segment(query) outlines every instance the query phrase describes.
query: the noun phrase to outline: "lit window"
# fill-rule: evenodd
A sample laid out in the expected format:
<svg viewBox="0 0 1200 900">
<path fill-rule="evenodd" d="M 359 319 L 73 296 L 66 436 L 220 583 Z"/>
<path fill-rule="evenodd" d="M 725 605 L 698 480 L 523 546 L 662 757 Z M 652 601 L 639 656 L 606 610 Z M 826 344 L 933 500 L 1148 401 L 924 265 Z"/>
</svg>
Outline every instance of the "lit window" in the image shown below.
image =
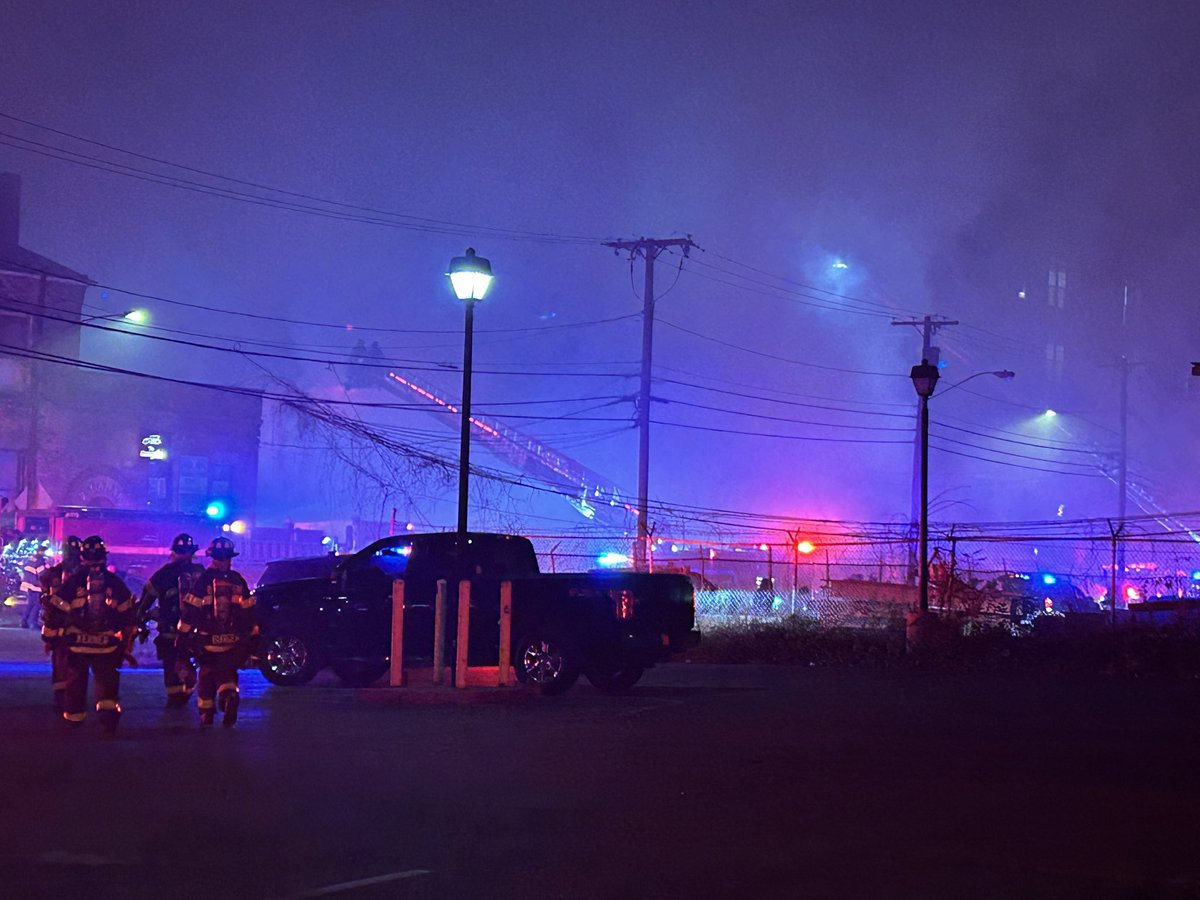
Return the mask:
<svg viewBox="0 0 1200 900">
<path fill-rule="evenodd" d="M 1048 271 L 1048 293 L 1047 298 L 1049 306 L 1064 309 L 1067 281 L 1067 273 L 1065 269 L 1053 268 Z"/>
</svg>

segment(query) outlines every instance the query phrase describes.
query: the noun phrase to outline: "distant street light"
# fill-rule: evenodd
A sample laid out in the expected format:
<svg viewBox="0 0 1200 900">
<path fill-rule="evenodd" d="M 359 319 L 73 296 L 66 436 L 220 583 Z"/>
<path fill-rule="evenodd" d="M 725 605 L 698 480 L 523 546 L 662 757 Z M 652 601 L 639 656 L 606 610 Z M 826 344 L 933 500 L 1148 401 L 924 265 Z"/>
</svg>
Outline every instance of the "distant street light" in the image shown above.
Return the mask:
<svg viewBox="0 0 1200 900">
<path fill-rule="evenodd" d="M 928 465 L 929 431 L 928 399 L 934 394 L 939 378 L 939 369 L 924 358 L 921 363 L 912 367 L 910 377 L 919 398 L 920 432 L 920 510 L 919 533 L 919 611 L 922 615 L 929 612 L 928 534 Z M 976 378 L 989 375 L 1010 381 L 1016 374 L 1008 370 L 975 373 L 950 386 L 944 393 L 959 387 Z"/>
<path fill-rule="evenodd" d="M 133 308 L 121 313 L 117 313 L 87 316 L 80 319 L 80 324 L 84 324 L 95 321 L 122 321 L 137 325 L 144 325 L 149 319 L 148 313 L 145 309 L 137 308 Z"/>
<path fill-rule="evenodd" d="M 490 262 L 486 258 L 477 257 L 474 248 L 468 248 L 465 256 L 456 257 L 451 260 L 447 273 L 456 297 L 465 303 L 465 328 L 459 471 L 458 514 L 457 529 L 459 533 L 467 532 L 468 487 L 470 439 L 470 423 L 473 334 L 473 310 L 475 302 L 482 300 L 490 288 L 493 278 Z"/>
</svg>

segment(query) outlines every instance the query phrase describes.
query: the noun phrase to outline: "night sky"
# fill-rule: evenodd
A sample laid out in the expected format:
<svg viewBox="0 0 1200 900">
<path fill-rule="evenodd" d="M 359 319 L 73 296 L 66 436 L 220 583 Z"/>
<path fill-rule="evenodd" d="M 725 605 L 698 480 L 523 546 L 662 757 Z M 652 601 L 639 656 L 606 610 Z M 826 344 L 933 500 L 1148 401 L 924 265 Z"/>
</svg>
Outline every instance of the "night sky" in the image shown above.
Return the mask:
<svg viewBox="0 0 1200 900">
<path fill-rule="evenodd" d="M 92 313 L 135 306 L 117 287 L 211 308 L 212 312 L 144 299 L 156 326 L 202 333 L 212 344 L 251 339 L 305 346 L 314 357 L 378 339 L 388 357 L 458 367 L 463 313 L 444 283 L 446 262 L 470 245 L 492 261 L 498 282 L 476 312 L 475 405 L 555 445 L 624 486 L 636 486 L 636 434 L 631 425 L 640 343 L 641 267 L 601 245 L 604 239 L 693 236 L 700 250 L 659 259 L 655 398 L 653 435 L 651 497 L 671 504 L 796 516 L 894 521 L 908 516 L 914 397 L 907 370 L 919 357 L 919 335 L 890 321 L 934 312 L 962 322 L 940 333 L 946 386 L 981 371 L 1014 369 L 1011 383 L 985 377 L 932 402 L 934 421 L 975 432 L 943 432 L 933 455 L 935 516 L 964 521 L 1111 515 L 1117 499 L 1089 452 L 1115 449 L 1115 358 L 1123 351 L 1139 364 L 1131 378 L 1131 470 L 1168 510 L 1200 509 L 1188 448 L 1200 413 L 1188 384 L 1190 360 L 1200 357 L 1198 320 L 1200 11 L 1194 3 L 315 3 L 5 3 L 0 22 L 0 169 L 23 176 L 22 244 L 111 287 L 88 291 Z M 330 397 L 328 367 L 170 348 L 130 335 L 87 335 L 85 353 L 106 363 L 225 384 L 268 386 L 267 370 Z M 1046 379 L 1044 345 L 1014 298 L 1053 259 L 1090 275 L 1085 318 L 1099 323 L 1056 384 Z M 282 479 L 320 470 L 302 450 L 273 448 L 282 461 L 264 476 L 259 521 L 347 516 L 347 501 Z M 146 181 L 145 171 L 266 195 L 195 170 L 350 205 L 291 200 L 387 225 L 274 208 Z M 419 436 L 424 446 L 455 460 L 456 433 L 425 413 L 364 410 L 362 416 Z M 453 523 L 454 484 L 426 486 L 401 514 L 438 527 Z M 518 496 L 503 501 L 543 532 L 576 524 L 569 506 Z M 137 179 L 49 157 L 66 150 L 143 169 Z M 220 309 L 357 327 L 354 331 L 239 318 Z M 420 376 L 455 398 L 458 375 L 448 368 Z M 1101 326 L 1120 319 L 1123 285 L 1134 286 L 1124 335 Z M 1049 405 L 1063 407 L 1052 432 L 1034 416 Z M 69 135 L 153 157 L 133 158 Z"/>
</svg>

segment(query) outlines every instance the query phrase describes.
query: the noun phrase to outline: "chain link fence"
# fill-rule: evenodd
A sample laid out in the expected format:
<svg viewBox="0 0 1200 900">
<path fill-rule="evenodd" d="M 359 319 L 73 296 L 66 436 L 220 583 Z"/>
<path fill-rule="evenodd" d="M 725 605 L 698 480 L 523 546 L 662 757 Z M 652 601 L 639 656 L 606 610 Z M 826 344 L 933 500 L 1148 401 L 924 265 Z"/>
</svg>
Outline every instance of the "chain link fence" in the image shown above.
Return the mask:
<svg viewBox="0 0 1200 900">
<path fill-rule="evenodd" d="M 1200 518 L 1127 520 L 1123 526 L 1104 520 L 1024 526 L 939 526 L 931 529 L 929 542 L 930 608 L 962 619 L 970 627 L 1023 628 L 1039 616 L 1096 616 L 1096 622 L 1129 620 L 1131 602 L 1166 600 L 1200 602 Z M 685 573 L 695 586 L 697 619 L 702 627 L 800 618 L 817 626 L 874 628 L 893 627 L 919 605 L 917 543 L 910 528 L 823 524 L 822 528 L 781 537 L 749 534 L 740 540 L 653 539 L 648 555 L 652 571 Z M 533 539 L 544 572 L 572 572 L 633 566 L 633 548 L 630 536 L 541 535 Z"/>
</svg>

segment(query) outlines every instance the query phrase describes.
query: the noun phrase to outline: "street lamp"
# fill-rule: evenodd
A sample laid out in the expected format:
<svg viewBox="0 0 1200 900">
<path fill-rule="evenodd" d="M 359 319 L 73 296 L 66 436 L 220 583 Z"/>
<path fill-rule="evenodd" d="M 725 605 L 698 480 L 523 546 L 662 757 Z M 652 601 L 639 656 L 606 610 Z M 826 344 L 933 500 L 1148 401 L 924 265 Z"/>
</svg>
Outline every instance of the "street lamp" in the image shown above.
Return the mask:
<svg viewBox="0 0 1200 900">
<path fill-rule="evenodd" d="M 136 325 L 144 325 L 148 320 L 148 314 L 146 310 L 139 308 L 132 308 L 122 313 L 102 314 L 87 316 L 80 319 L 80 324 L 84 324 L 95 321 L 122 321 Z"/>
<path fill-rule="evenodd" d="M 465 255 L 451 259 L 447 274 L 456 297 L 465 303 L 465 326 L 459 472 L 458 513 L 457 529 L 460 534 L 467 532 L 467 523 L 472 365 L 473 311 L 475 302 L 483 299 L 490 287 L 493 277 L 489 260 L 476 256 L 474 248 L 468 248 Z"/>
<path fill-rule="evenodd" d="M 919 613 L 927 614 L 929 606 L 928 535 L 928 465 L 929 431 L 928 399 L 934 394 L 939 378 L 939 369 L 923 358 L 922 363 L 911 368 L 910 376 L 919 399 L 920 431 L 920 511 L 919 534 Z M 975 378 L 989 375 L 1010 381 L 1016 374 L 1008 370 L 976 373 L 952 385 L 944 393 L 959 387 Z"/>
</svg>

